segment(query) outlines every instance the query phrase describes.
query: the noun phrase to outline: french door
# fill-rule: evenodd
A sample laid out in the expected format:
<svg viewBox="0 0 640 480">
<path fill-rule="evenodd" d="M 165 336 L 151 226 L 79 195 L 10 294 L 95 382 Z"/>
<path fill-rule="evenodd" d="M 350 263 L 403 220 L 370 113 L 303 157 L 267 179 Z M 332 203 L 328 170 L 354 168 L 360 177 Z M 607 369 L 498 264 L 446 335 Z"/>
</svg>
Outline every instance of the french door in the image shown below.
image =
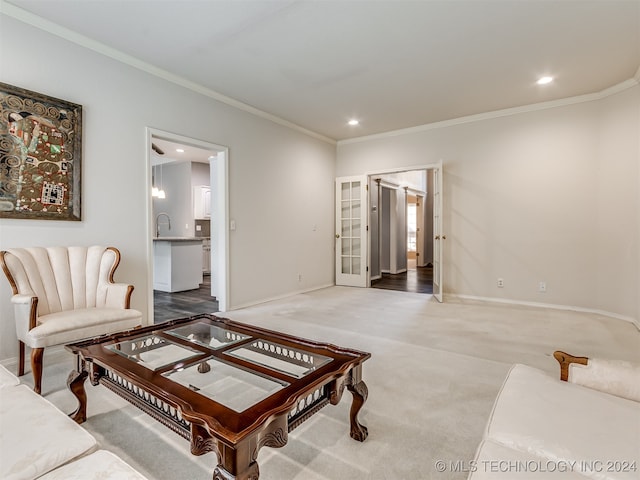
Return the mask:
<svg viewBox="0 0 640 480">
<path fill-rule="evenodd" d="M 432 187 L 433 191 L 433 233 L 434 237 L 433 246 L 433 295 L 439 302 L 443 301 L 442 291 L 443 273 L 443 245 L 446 238 L 443 233 L 442 214 L 443 214 L 442 201 L 442 161 L 440 161 L 437 167 L 433 167 L 433 183 Z"/>
<path fill-rule="evenodd" d="M 335 229 L 336 245 L 335 255 L 336 259 L 336 285 L 363 287 L 367 287 L 367 248 L 368 244 L 367 229 L 367 209 L 368 201 L 367 176 L 354 176 L 336 178 L 336 225 Z"/>
</svg>

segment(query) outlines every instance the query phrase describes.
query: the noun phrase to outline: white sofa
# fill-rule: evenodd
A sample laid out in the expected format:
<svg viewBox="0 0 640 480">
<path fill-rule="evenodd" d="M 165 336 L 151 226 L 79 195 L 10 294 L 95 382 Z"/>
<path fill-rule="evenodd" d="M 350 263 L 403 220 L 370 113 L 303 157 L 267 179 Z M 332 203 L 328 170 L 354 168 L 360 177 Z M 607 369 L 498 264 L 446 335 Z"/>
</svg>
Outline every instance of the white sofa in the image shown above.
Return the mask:
<svg viewBox="0 0 640 480">
<path fill-rule="evenodd" d="M 566 382 L 531 367 L 517 364 L 511 368 L 494 404 L 484 435 L 469 469 L 469 480 L 500 479 L 545 479 L 556 478 L 582 480 L 587 479 L 640 480 L 640 366 L 622 362 L 610 362 L 570 356 L 557 351 L 555 355 L 561 363 Z"/>
<path fill-rule="evenodd" d="M 100 450 L 95 438 L 52 404 L 25 385 L 20 384 L 19 380 L 0 364 L 0 478 L 7 480 L 29 480 L 33 479 L 54 480 L 145 480 L 145 477 L 111 452 Z"/>
<path fill-rule="evenodd" d="M 15 248 L 0 252 L 0 264 L 13 290 L 11 301 L 14 305 L 16 332 L 19 342 L 19 355 L 18 376 L 24 375 L 25 345 L 31 348 L 31 365 L 34 378 L 34 391 L 41 392 L 42 360 L 45 347 L 70 343 L 78 340 L 135 328 L 142 324 L 142 313 L 130 308 L 130 300 L 134 285 L 113 282 L 114 273 L 120 262 L 120 252 L 115 247 L 95 246 L 85 247 L 49 247 Z"/>
</svg>

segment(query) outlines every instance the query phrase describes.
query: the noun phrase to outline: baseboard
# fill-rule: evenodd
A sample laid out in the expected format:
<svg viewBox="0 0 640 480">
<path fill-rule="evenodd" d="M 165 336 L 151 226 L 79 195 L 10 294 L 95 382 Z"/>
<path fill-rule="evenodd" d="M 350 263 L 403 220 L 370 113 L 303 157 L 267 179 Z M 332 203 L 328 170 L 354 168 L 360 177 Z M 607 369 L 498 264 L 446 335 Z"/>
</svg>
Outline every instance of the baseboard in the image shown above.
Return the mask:
<svg viewBox="0 0 640 480">
<path fill-rule="evenodd" d="M 290 292 L 280 295 L 272 297 L 262 299 L 237 305 L 232 305 L 226 310 L 229 311 L 238 310 L 274 301 L 279 300 L 290 297 L 295 295 L 307 293 L 335 286 L 335 283 L 331 283 L 324 285 Z"/>
<path fill-rule="evenodd" d="M 64 347 L 63 345 L 54 346 L 45 348 L 43 361 L 53 360 L 57 362 L 69 356 L 70 354 Z M 17 372 L 17 368 L 19 359 L 18 357 L 10 357 L 6 359 L 3 359 L 0 363 L 9 370 Z M 29 348 L 25 346 L 25 373 L 30 373 L 31 371 Z"/>
<path fill-rule="evenodd" d="M 625 321 L 631 323 L 640 331 L 640 321 L 634 318 L 607 311 L 567 305 L 542 303 L 536 302 L 522 301 L 507 299 L 492 297 L 483 297 L 467 295 L 453 294 L 445 294 L 445 298 L 457 298 L 465 300 L 471 300 L 485 302 L 518 305 L 541 308 L 572 311 L 595 314 Z"/>
</svg>

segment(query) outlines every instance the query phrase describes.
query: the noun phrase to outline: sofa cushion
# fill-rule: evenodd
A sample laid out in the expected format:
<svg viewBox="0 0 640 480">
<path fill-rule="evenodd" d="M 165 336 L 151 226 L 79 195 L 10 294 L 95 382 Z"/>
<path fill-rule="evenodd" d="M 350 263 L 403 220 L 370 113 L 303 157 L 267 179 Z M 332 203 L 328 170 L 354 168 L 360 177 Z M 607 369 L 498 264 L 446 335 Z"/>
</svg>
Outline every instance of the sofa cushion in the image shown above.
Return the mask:
<svg viewBox="0 0 640 480">
<path fill-rule="evenodd" d="M 486 429 L 485 438 L 507 447 L 536 456 L 556 461 L 582 462 L 581 474 L 597 479 L 638 479 L 640 462 L 640 403 L 628 400 L 577 385 L 559 381 L 539 370 L 523 365 L 514 365 L 508 374 L 496 401 Z M 636 470 L 622 467 L 635 464 Z"/>
<path fill-rule="evenodd" d="M 106 308 L 86 308 L 54 313 L 38 317 L 38 325 L 27 333 L 27 343 L 33 348 L 37 348 L 68 343 L 108 333 L 113 333 L 133 328 L 141 324 L 142 315 L 139 311 L 132 309 Z"/>
<path fill-rule="evenodd" d="M 0 478 L 7 480 L 33 479 L 96 448 L 96 439 L 48 401 L 34 392 L 26 384 L 13 387 L 0 389 Z"/>
<path fill-rule="evenodd" d="M 469 472 L 468 480 L 502 479 L 547 480 L 561 479 L 566 480 L 584 480 L 588 478 L 580 473 L 584 466 L 579 463 L 570 463 L 562 461 L 555 461 L 539 457 L 531 454 L 506 447 L 491 440 L 483 440 L 479 446 L 473 463 L 469 465 Z"/>
<path fill-rule="evenodd" d="M 0 365 L 0 388 L 8 386 L 16 386 L 20 384 L 19 379 L 8 370 L 4 366 Z"/>
<path fill-rule="evenodd" d="M 589 360 L 587 365 L 572 363 L 569 366 L 569 372 L 568 381 L 577 384 L 632 400 L 640 402 L 640 364 L 633 364 L 629 362 L 617 360 L 609 360 L 594 358 Z"/>
<path fill-rule="evenodd" d="M 113 453 L 104 450 L 100 450 L 56 469 L 41 477 L 39 480 L 147 480 L 144 476 L 134 469 Z"/>
</svg>

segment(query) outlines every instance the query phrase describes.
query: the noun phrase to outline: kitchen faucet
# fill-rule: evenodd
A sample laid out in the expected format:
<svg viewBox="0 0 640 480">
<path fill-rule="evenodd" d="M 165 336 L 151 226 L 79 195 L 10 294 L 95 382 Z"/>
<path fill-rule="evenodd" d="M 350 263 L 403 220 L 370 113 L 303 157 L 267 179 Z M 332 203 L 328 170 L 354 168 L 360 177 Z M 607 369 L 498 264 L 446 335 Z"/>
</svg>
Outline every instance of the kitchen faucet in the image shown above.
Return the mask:
<svg viewBox="0 0 640 480">
<path fill-rule="evenodd" d="M 166 213 L 162 212 L 157 215 L 155 223 L 156 225 L 156 237 L 159 237 L 159 218 L 162 216 L 166 216 L 167 220 L 168 228 L 168 230 L 171 230 L 171 221 L 169 215 Z"/>
</svg>

